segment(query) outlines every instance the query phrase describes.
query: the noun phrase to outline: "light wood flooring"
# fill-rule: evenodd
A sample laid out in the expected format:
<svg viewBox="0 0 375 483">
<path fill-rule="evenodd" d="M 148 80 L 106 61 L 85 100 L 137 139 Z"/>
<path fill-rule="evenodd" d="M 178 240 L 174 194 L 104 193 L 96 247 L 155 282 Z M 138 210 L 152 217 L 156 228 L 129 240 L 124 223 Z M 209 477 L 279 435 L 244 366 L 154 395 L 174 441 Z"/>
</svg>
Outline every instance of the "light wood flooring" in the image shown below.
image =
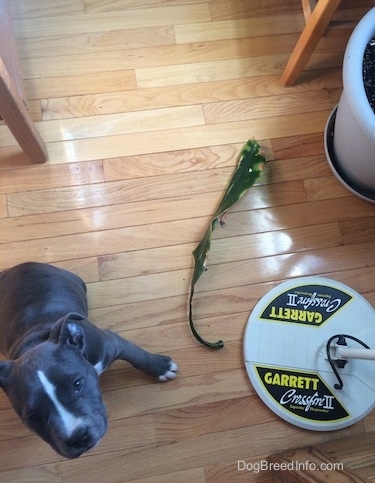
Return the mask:
<svg viewBox="0 0 375 483">
<path fill-rule="evenodd" d="M 237 461 L 258 462 L 274 452 L 375 430 L 375 413 L 350 428 L 334 432 L 311 432 L 291 426 L 274 415 L 260 400 L 246 377 L 242 353 L 243 331 L 251 310 L 262 295 L 282 281 L 297 276 L 326 275 L 348 284 L 375 304 L 375 207 L 346 191 L 331 173 L 324 154 L 323 135 L 325 123 L 342 90 L 341 59 L 347 41 L 356 22 L 374 2 L 344 0 L 331 27 L 322 39 L 295 87 L 283 88 L 280 83 L 281 72 L 304 24 L 300 0 L 12 0 L 13 17 L 29 108 L 49 151 L 47 164 L 31 166 L 4 125 L 0 125 L 0 270 L 28 260 L 47 262 L 72 270 L 88 283 L 91 320 L 101 327 L 109 328 L 152 351 L 171 354 L 181 368 L 177 379 L 162 385 L 123 363 L 115 363 L 101 380 L 110 420 L 109 432 L 95 449 L 75 461 L 63 460 L 21 424 L 4 395 L 0 394 L 0 482 L 129 482 L 156 483 L 272 481 L 271 474 L 237 471 Z M 240 148 L 252 136 L 260 142 L 269 161 L 259 181 L 225 218 L 225 227 L 216 229 L 207 271 L 199 282 L 194 304 L 197 328 L 208 340 L 224 339 L 225 349 L 214 352 L 201 347 L 191 335 L 187 318 L 187 304 L 192 266 L 192 252 L 205 231 L 235 165 Z"/>
</svg>

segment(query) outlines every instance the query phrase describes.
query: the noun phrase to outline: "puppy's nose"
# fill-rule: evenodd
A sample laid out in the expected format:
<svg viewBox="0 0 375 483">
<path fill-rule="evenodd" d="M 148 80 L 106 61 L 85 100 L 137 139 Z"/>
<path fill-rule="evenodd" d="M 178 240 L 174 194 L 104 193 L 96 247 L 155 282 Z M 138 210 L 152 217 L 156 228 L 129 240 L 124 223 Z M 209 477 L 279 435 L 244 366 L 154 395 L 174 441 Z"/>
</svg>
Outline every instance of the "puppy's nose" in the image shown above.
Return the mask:
<svg viewBox="0 0 375 483">
<path fill-rule="evenodd" d="M 76 448 L 88 448 L 92 446 L 93 442 L 91 438 L 90 432 L 88 427 L 83 427 L 76 430 L 71 437 L 67 440 L 66 444 L 69 446 Z"/>
</svg>

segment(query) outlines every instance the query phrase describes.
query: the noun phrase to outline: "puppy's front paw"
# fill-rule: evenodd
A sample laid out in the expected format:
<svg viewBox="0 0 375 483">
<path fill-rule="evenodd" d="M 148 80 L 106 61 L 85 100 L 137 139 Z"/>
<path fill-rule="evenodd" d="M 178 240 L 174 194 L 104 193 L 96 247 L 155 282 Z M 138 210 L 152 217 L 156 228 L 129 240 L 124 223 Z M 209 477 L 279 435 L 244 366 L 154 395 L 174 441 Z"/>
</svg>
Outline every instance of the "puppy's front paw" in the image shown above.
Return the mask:
<svg viewBox="0 0 375 483">
<path fill-rule="evenodd" d="M 175 378 L 176 376 L 176 372 L 178 371 L 178 367 L 176 363 L 171 359 L 169 359 L 169 366 L 166 371 L 162 374 L 158 376 L 158 380 L 162 382 L 164 382 Z"/>
</svg>

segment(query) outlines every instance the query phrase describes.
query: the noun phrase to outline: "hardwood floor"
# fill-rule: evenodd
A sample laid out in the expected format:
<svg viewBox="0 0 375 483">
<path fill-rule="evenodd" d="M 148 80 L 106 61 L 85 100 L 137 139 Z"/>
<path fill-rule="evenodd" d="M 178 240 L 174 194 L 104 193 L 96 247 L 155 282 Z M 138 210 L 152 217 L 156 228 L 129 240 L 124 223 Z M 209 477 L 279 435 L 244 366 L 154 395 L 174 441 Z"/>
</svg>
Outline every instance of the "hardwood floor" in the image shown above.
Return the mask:
<svg viewBox="0 0 375 483">
<path fill-rule="evenodd" d="M 208 482 L 273 481 L 270 473 L 237 471 L 237 461 L 258 462 L 274 452 L 375 430 L 375 413 L 348 429 L 332 432 L 311 432 L 291 426 L 274 415 L 259 399 L 246 376 L 242 353 L 243 331 L 251 310 L 262 295 L 282 281 L 296 276 L 325 275 L 348 284 L 375 304 L 375 206 L 349 194 L 333 176 L 325 158 L 323 142 L 324 125 L 342 90 L 341 67 L 343 51 L 355 23 L 372 6 L 372 1 L 343 2 L 327 35 L 323 37 L 295 88 L 282 88 L 280 74 L 304 24 L 300 0 L 58 0 L 12 0 L 13 17 L 29 108 L 49 151 L 49 162 L 31 166 L 4 124 L 0 126 L 0 270 L 27 260 L 47 262 L 72 270 L 88 283 L 91 321 L 104 328 L 110 328 L 152 351 L 171 354 L 181 368 L 177 379 L 162 385 L 123 363 L 115 363 L 101 380 L 110 420 L 109 432 L 95 449 L 75 461 L 64 460 L 21 424 L 4 395 L 0 393 L 0 482 L 9 482 Z M 261 142 L 268 163 L 259 181 L 225 218 L 225 226 L 215 231 L 207 272 L 199 282 L 194 302 L 195 322 L 202 336 L 210 340 L 224 339 L 225 349 L 214 352 L 201 347 L 192 336 L 188 324 L 187 304 L 192 266 L 192 251 L 203 235 L 232 172 L 242 145 L 252 136 Z"/>
</svg>

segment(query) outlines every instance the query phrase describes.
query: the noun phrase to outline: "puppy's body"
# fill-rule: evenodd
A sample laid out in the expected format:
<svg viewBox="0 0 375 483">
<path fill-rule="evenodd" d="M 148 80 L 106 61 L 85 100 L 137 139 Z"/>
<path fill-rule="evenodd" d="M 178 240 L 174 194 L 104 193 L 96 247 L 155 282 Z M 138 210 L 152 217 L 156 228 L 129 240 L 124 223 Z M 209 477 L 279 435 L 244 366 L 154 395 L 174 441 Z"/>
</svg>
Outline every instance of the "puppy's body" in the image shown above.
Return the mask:
<svg viewBox="0 0 375 483">
<path fill-rule="evenodd" d="M 158 377 L 162 381 L 174 378 L 177 367 L 170 357 L 152 354 L 110 331 L 97 328 L 87 318 L 87 301 L 85 284 L 80 278 L 69 272 L 50 265 L 29 262 L 0 273 L 0 350 L 9 360 L 0 363 L 0 385 L 5 391 L 14 409 L 29 428 L 38 434 L 58 452 L 68 458 L 78 457 L 97 443 L 107 430 L 107 418 L 99 387 L 99 376 L 115 359 L 122 359 L 148 374 Z"/>
</svg>

